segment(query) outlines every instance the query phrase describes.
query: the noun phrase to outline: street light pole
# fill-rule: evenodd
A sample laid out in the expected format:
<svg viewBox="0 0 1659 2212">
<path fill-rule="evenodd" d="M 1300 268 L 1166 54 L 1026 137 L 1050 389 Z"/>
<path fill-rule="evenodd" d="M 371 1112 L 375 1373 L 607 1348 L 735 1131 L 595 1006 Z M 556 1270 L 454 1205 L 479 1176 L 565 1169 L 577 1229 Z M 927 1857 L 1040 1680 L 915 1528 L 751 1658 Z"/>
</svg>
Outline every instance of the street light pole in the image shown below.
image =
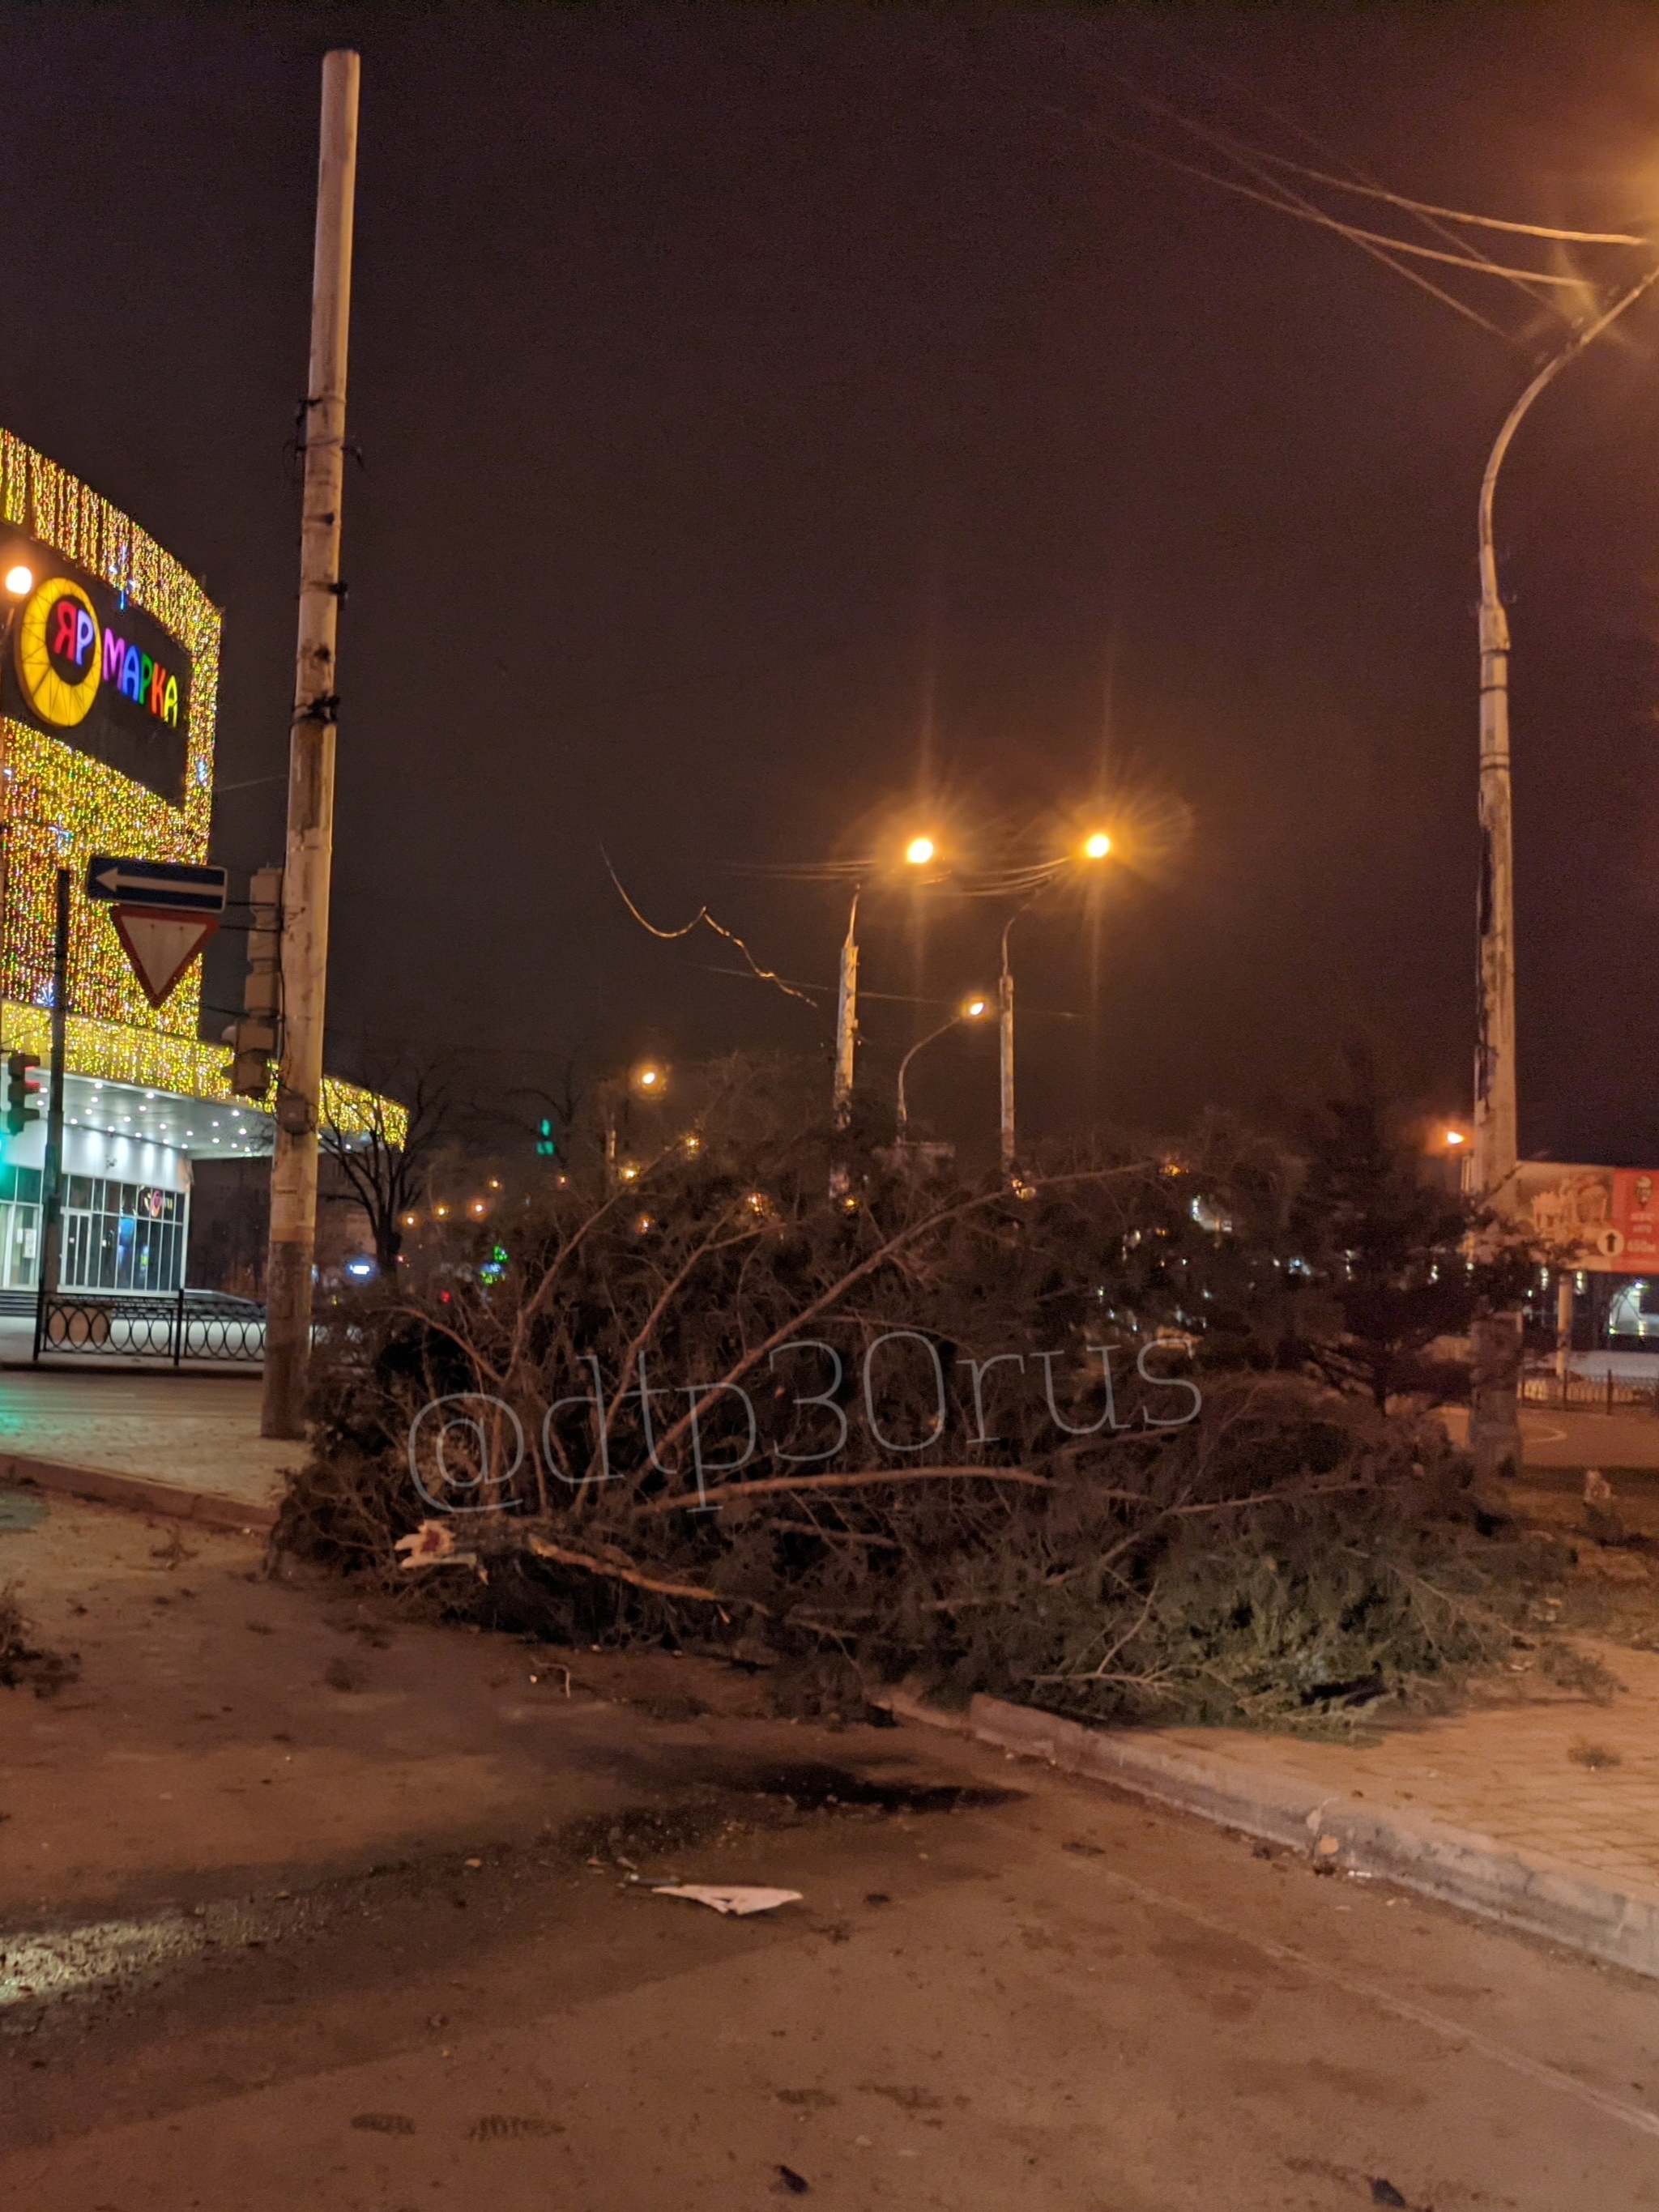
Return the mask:
<svg viewBox="0 0 1659 2212">
<path fill-rule="evenodd" d="M 1016 1180 L 1017 1132 L 1016 1120 L 1014 988 L 1010 957 L 1010 935 L 1012 927 L 1042 894 L 1041 890 L 1015 908 L 1006 921 L 1002 933 L 999 995 L 999 1103 L 1000 1169 L 1004 1182 L 1011 1188 Z M 1102 862 L 1113 853 L 1113 838 L 1103 830 L 1096 830 L 1085 839 L 1077 857 L 1090 862 Z M 1051 880 L 1066 863 L 1054 862 Z"/>
<path fill-rule="evenodd" d="M 1005 1184 L 1012 1185 L 1016 1158 L 1014 988 L 1010 963 L 1009 934 L 1023 908 L 1010 916 L 1002 931 L 999 997 L 999 1087 L 1000 1170 Z"/>
<path fill-rule="evenodd" d="M 908 1142 L 908 1109 L 906 1094 L 906 1078 L 910 1063 L 919 1052 L 955 1027 L 959 1017 L 953 1015 L 950 1019 L 923 1036 L 909 1048 L 902 1060 L 897 1075 L 896 1112 L 896 1146 L 902 1153 Z"/>
<path fill-rule="evenodd" d="M 860 886 L 855 888 L 850 907 L 847 934 L 841 952 L 838 982 L 835 1059 L 832 1087 L 832 1126 L 836 1133 L 846 1133 L 851 1123 L 858 1036 L 857 994 L 859 951 L 856 932 Z M 936 847 L 931 836 L 912 836 L 903 850 L 906 865 L 915 867 L 927 866 L 936 856 Z M 831 1199 L 846 1199 L 850 1188 L 849 1171 L 844 1158 L 833 1158 L 829 1179 Z"/>
<path fill-rule="evenodd" d="M 262 1434 L 270 1437 L 301 1438 L 310 1340 L 338 696 L 336 647 L 341 590 L 338 574 L 359 78 L 358 54 L 338 49 L 325 56 L 309 374 L 301 419 L 305 454 L 300 604 L 281 936 L 283 1021 L 272 1175 Z"/>
<path fill-rule="evenodd" d="M 845 1130 L 850 1123 L 855 1069 L 857 1029 L 857 979 L 859 952 L 856 933 L 859 892 L 855 890 L 850 908 L 848 931 L 841 952 L 838 987 L 836 1048 L 833 1087 L 833 1121 L 836 1130 Z"/>
<path fill-rule="evenodd" d="M 953 1029 L 963 1024 L 981 1019 L 989 1010 L 986 999 L 975 994 L 962 1003 L 946 1021 L 919 1039 L 903 1055 L 898 1069 L 896 1108 L 896 1147 L 902 1155 L 908 1141 L 908 1114 L 906 1079 L 910 1063 L 920 1052 Z"/>
<path fill-rule="evenodd" d="M 1648 290 L 1659 276 L 1657 266 L 1579 331 L 1536 374 L 1507 414 L 1482 475 L 1478 516 L 1480 580 L 1479 637 L 1480 655 L 1479 814 L 1481 837 L 1477 919 L 1479 948 L 1477 1039 L 1474 1066 L 1474 1175 L 1476 1194 L 1495 1209 L 1513 1206 L 1518 1145 L 1516 1044 L 1512 802 L 1508 674 L 1510 636 L 1498 588 L 1493 533 L 1493 503 L 1498 475 L 1521 421 L 1559 373 Z M 1517 1387 L 1520 1367 L 1520 1315 L 1478 1314 L 1471 1332 L 1472 1386 L 1469 1445 L 1480 1472 L 1521 1464 Z"/>
</svg>

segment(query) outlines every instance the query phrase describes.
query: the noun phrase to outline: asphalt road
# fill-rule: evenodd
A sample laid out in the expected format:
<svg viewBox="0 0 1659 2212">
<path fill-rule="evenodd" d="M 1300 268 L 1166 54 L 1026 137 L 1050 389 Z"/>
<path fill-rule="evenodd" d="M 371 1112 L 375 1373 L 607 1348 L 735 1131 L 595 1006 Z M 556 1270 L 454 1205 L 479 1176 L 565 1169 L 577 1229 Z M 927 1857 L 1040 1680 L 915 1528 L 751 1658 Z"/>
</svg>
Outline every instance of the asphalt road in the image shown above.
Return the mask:
<svg viewBox="0 0 1659 2212">
<path fill-rule="evenodd" d="M 549 1652 L 386 1613 L 329 1583 L 265 1581 L 254 1544 L 71 1502 L 0 1497 L 0 1584 L 15 1577 L 41 1643 L 77 1655 L 79 1673 L 52 1698 L 0 1688 L 0 2206 L 33 2212 L 744 2212 L 802 2195 L 830 2207 L 1044 2208 L 1059 2212 L 1330 2212 L 1380 2203 L 1452 2212 L 1604 2212 L 1659 2205 L 1659 1988 L 1453 1914 L 927 1729 L 793 1723 L 774 1716 L 766 1680 L 708 1660 Z M 795 1888 L 803 1901 L 745 1920 L 652 1893 L 668 1876 Z"/>
<path fill-rule="evenodd" d="M 1373 1887 L 1356 1884 L 971 1747 L 861 1728 L 786 1732 L 801 1758 L 726 1757 L 716 1735 L 695 1761 L 618 1741 L 635 1808 L 541 1841 L 443 1855 L 247 1903 L 185 1961 L 70 2000 L 12 2006 L 0 2045 L 0 2202 L 45 2212 L 488 2207 L 494 2212 L 733 2212 L 805 2194 L 833 2206 L 1060 2207 L 1077 2212 L 1305 2212 L 1377 2203 L 1558 2212 L 1659 2205 L 1659 1990 Z M 649 1888 L 667 1875 L 798 1887 L 805 1901 L 758 1919 L 730 1919 Z"/>
<path fill-rule="evenodd" d="M 1538 1468 L 1597 1466 L 1604 1469 L 1659 1469 L 1659 1419 L 1644 1409 L 1620 1408 L 1610 1413 L 1573 1407 L 1565 1410 L 1551 1406 L 1527 1405 L 1520 1415 L 1525 1464 Z M 1454 1441 L 1462 1445 L 1467 1432 L 1467 1409 L 1449 1407 L 1442 1416 Z"/>
</svg>

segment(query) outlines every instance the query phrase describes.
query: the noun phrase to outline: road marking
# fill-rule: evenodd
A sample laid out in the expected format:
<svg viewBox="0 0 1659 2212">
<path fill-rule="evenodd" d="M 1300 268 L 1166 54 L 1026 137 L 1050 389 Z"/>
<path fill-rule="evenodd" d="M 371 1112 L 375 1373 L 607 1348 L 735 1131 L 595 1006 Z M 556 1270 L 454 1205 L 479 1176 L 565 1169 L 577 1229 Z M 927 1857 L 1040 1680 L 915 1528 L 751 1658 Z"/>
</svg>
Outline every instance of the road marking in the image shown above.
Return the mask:
<svg viewBox="0 0 1659 2212">
<path fill-rule="evenodd" d="M 1179 1899 L 1154 1889 L 1109 1868 L 1086 1868 L 1075 1859 L 1067 1862 L 1083 1871 L 1096 1871 L 1147 1903 L 1174 1913 L 1210 1931 L 1248 1946 L 1276 1961 L 1288 1964 L 1349 1996 L 1360 1997 L 1452 2043 L 1461 2045 L 1545 2087 L 1570 2095 L 1644 2134 L 1659 2138 L 1659 2113 L 1629 2103 L 1421 2005 L 1365 1980 L 1354 1978 L 1272 1938 L 1243 1930 Z"/>
</svg>

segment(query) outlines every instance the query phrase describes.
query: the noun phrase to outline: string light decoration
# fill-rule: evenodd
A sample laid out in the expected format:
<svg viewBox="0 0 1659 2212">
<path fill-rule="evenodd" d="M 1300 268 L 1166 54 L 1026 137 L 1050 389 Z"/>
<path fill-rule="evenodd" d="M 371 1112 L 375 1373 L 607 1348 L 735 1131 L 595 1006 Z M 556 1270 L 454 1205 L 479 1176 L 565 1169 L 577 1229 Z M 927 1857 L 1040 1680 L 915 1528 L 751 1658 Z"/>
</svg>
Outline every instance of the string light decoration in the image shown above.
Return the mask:
<svg viewBox="0 0 1659 2212">
<path fill-rule="evenodd" d="M 200 866 L 209 858 L 222 617 L 194 576 L 131 520 L 58 465 L 0 427 L 0 521 L 47 547 L 152 617 L 191 657 L 183 800 L 176 805 L 101 761 L 9 716 L 0 716 L 0 866 L 3 866 L 3 908 L 0 911 L 0 1018 L 8 1046 L 49 1057 L 56 870 L 68 866 L 72 882 L 65 1064 L 70 1073 L 231 1103 L 229 1051 L 200 1041 L 201 969 L 195 963 L 161 1009 L 153 1008 L 137 980 L 105 905 L 88 901 L 83 888 L 88 861 L 97 852 Z M 324 1079 L 323 1115 L 343 1132 L 373 1126 L 399 1145 L 407 1129 L 405 1109 L 360 1087 Z"/>
<path fill-rule="evenodd" d="M 51 1002 L 52 877 L 65 864 L 72 875 L 70 1004 L 94 1019 L 195 1042 L 200 1018 L 201 969 L 193 968 L 161 1010 L 150 1007 L 107 916 L 83 897 L 86 861 L 97 851 L 200 865 L 208 858 L 222 617 L 198 582 L 137 525 L 74 477 L 8 431 L 0 428 L 0 520 L 47 546 L 149 615 L 191 658 L 183 803 L 175 806 L 112 767 L 23 722 L 4 717 L 0 813 L 4 823 L 5 893 L 0 981 L 5 1000 L 38 1007 Z"/>
<path fill-rule="evenodd" d="M 230 1055 L 224 1048 L 155 1030 L 100 1021 L 71 1012 L 66 1018 L 65 1055 L 68 1073 L 259 1111 L 259 1103 L 243 1100 L 230 1090 Z M 321 1100 L 323 1118 L 347 1136 L 375 1131 L 392 1146 L 402 1146 L 407 1133 L 407 1109 L 363 1087 L 325 1076 Z M 34 1053 L 45 1066 L 50 1057 L 50 1009 L 7 1001 L 0 1016 L 8 1048 Z"/>
</svg>

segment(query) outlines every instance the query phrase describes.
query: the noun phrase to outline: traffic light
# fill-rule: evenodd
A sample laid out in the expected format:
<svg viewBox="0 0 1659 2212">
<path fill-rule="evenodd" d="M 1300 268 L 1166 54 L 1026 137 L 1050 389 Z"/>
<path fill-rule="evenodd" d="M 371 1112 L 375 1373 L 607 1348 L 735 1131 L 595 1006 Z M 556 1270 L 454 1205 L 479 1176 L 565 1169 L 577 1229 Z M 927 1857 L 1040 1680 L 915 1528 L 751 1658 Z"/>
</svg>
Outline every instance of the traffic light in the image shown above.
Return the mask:
<svg viewBox="0 0 1659 2212">
<path fill-rule="evenodd" d="M 15 1050 L 9 1055 L 6 1121 L 7 1133 L 14 1136 L 21 1134 L 27 1124 L 40 1119 L 40 1104 L 41 1091 L 38 1055 Z"/>
<path fill-rule="evenodd" d="M 233 1024 L 224 1035 L 234 1051 L 231 1085 L 234 1094 L 263 1100 L 270 1088 L 270 1059 L 278 1049 L 281 982 L 280 967 L 283 869 L 271 866 L 252 873 L 249 895 L 248 969 L 244 985 L 245 1018 Z"/>
<path fill-rule="evenodd" d="M 539 1121 L 535 1152 L 538 1157 L 549 1158 L 556 1157 L 558 1149 L 553 1120 L 548 1116 L 543 1116 Z"/>
</svg>

